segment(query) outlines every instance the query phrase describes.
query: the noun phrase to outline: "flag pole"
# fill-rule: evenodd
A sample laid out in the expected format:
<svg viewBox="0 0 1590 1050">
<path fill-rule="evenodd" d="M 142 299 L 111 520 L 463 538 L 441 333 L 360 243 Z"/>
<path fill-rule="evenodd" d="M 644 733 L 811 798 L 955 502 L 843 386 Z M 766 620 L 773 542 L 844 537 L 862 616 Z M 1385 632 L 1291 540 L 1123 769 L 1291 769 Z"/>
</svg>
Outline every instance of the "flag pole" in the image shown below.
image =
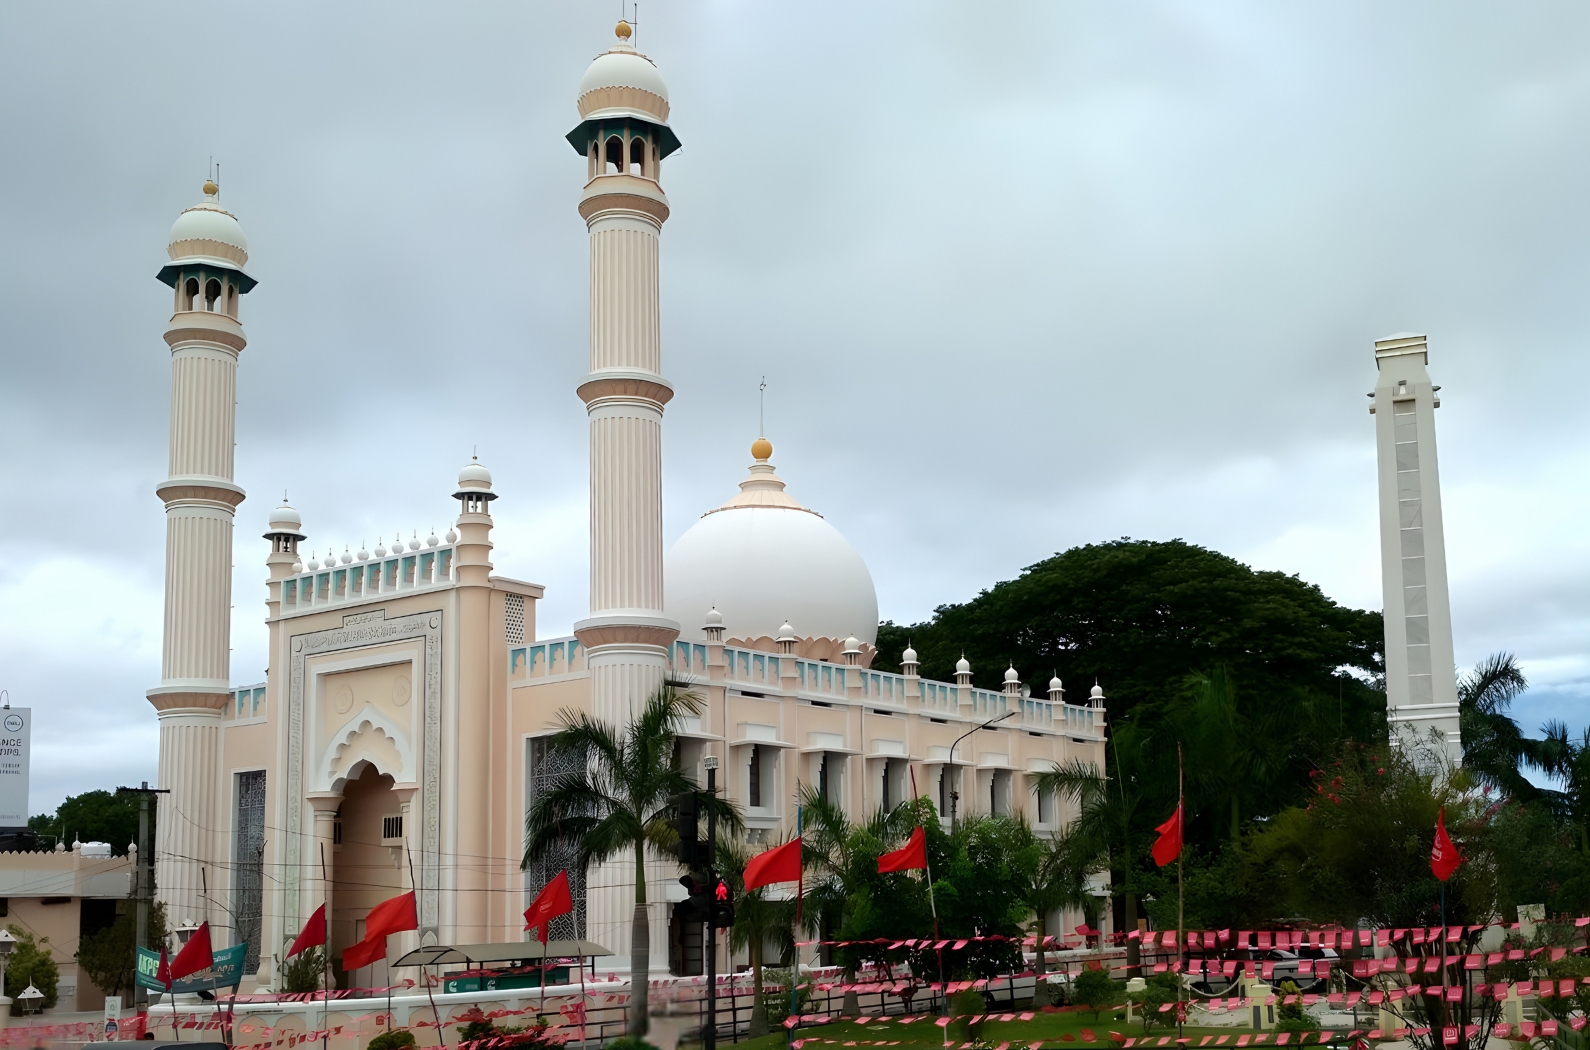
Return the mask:
<svg viewBox="0 0 1590 1050">
<path fill-rule="evenodd" d="M 924 828 L 924 861 L 930 900 L 930 908 L 933 918 L 935 943 L 940 939 L 939 920 L 936 911 L 930 862 L 927 857 Z M 947 1013 L 948 1005 L 947 992 L 944 981 L 942 949 L 936 946 L 936 952 L 938 964 L 941 1002 Z M 920 800 L 914 774 L 914 766 L 908 765 L 908 769 L 911 779 L 914 800 Z"/>
<path fill-rule="evenodd" d="M 325 942 L 322 946 L 323 960 L 323 1011 L 322 1024 L 323 1034 L 322 1038 L 323 1050 L 327 1050 L 329 1042 L 329 989 L 331 981 L 330 964 L 329 922 L 327 922 Z M 322 872 L 324 906 L 329 914 L 329 906 L 331 889 L 327 872 L 324 847 L 324 842 L 318 842 Z"/>
<path fill-rule="evenodd" d="M 804 866 L 802 862 L 800 875 L 797 881 L 797 904 L 795 925 L 792 931 L 794 945 L 790 992 L 790 1017 L 796 1017 L 798 1008 L 799 960 L 799 929 L 803 906 L 803 872 Z M 801 840 L 803 836 L 803 806 L 797 803 L 797 839 Z M 787 1042 L 793 1043 L 795 1026 L 788 1026 Z M 797 799 L 799 799 L 800 782 L 797 777 Z M 802 851 L 805 846 L 802 840 Z"/>
<path fill-rule="evenodd" d="M 1185 846 L 1184 779 L 1183 744 L 1178 740 L 1178 799 L 1177 816 L 1179 837 L 1183 839 L 1177 859 L 1178 871 L 1178 925 L 1177 934 L 1179 971 L 1185 967 L 1186 951 L 1184 924 L 1183 854 Z M 1178 972 L 1176 977 L 1178 992 L 1177 1009 L 1178 1043 L 1183 1036 L 1185 1013 L 1183 1001 L 1183 974 Z"/>
<path fill-rule="evenodd" d="M 436 1023 L 439 1044 L 446 1048 L 445 1029 L 435 1003 L 434 992 L 425 972 L 425 966 L 420 964 L 421 980 L 425 985 L 433 1015 L 433 1019 Z M 412 860 L 412 852 L 405 841 L 404 847 L 411 879 L 411 891 L 415 893 L 417 910 L 417 887 Z M 391 1027 L 390 1000 L 390 990 L 391 976 L 388 968 L 388 1031 Z"/>
</svg>

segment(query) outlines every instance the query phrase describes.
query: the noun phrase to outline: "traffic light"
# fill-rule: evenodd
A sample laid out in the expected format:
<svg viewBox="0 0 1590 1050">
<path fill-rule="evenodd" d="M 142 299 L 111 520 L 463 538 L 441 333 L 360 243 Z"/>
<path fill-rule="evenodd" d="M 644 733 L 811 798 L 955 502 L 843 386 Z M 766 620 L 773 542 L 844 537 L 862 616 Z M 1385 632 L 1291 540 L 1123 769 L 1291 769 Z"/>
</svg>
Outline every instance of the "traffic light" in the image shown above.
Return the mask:
<svg viewBox="0 0 1590 1050">
<path fill-rule="evenodd" d="M 706 874 L 698 872 L 681 877 L 678 882 L 686 888 L 687 898 L 674 904 L 673 915 L 685 923 L 702 923 L 712 921 L 713 895 L 710 880 Z"/>
<path fill-rule="evenodd" d="M 693 871 L 709 864 L 708 847 L 698 841 L 699 799 L 695 791 L 674 794 L 668 801 L 673 814 L 669 822 L 679 837 L 674 852 L 681 866 Z"/>
<path fill-rule="evenodd" d="M 715 928 L 731 928 L 735 921 L 735 911 L 731 892 L 725 880 L 718 879 L 714 888 L 710 905 L 710 923 Z"/>
</svg>

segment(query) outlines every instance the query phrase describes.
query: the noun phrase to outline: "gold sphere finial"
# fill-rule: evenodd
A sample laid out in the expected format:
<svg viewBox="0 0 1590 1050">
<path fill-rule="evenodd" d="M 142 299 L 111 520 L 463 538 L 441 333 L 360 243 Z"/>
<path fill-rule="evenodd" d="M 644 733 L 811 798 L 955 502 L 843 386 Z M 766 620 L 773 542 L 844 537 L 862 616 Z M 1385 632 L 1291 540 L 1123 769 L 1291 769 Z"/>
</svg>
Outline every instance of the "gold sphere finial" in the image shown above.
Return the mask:
<svg viewBox="0 0 1590 1050">
<path fill-rule="evenodd" d="M 760 437 L 753 442 L 751 447 L 751 451 L 753 458 L 760 461 L 764 461 L 770 459 L 773 453 L 773 447 L 770 441 L 764 437 Z"/>
<path fill-rule="evenodd" d="M 218 193 L 219 187 L 213 180 L 207 179 L 202 188 L 203 193 L 207 195 L 213 196 Z"/>
<path fill-rule="evenodd" d="M 632 34 L 632 28 L 626 20 L 620 20 L 617 24 L 615 31 L 616 36 L 621 40 L 629 40 Z"/>
</svg>

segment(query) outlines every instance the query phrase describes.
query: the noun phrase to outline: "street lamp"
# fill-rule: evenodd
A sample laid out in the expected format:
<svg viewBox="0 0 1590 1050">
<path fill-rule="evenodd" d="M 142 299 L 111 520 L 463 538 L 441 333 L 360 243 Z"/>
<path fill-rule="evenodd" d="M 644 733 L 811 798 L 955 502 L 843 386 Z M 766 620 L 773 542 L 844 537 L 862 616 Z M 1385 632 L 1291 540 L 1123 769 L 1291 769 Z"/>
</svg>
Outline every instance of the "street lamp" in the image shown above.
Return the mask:
<svg viewBox="0 0 1590 1050">
<path fill-rule="evenodd" d="M 967 737 L 980 730 L 985 729 L 1016 714 L 1016 711 L 1012 710 L 971 729 L 956 739 L 949 749 L 949 760 L 947 764 L 953 769 L 956 765 L 954 758 L 954 752 L 959 743 Z M 950 794 L 950 817 L 953 825 L 956 818 L 959 790 L 952 790 Z"/>
<path fill-rule="evenodd" d="M 8 1016 L 12 1000 L 5 996 L 5 975 L 7 963 L 16 943 L 15 937 L 6 929 L 0 929 L 0 1017 Z"/>
</svg>

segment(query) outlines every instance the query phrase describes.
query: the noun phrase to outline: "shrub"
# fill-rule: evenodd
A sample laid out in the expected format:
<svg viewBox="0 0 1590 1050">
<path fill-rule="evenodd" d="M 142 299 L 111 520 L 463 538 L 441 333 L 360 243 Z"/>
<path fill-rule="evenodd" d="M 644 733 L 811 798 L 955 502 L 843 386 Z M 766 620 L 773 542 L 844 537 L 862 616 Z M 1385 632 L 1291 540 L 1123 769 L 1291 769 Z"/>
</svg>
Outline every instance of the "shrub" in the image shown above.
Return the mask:
<svg viewBox="0 0 1590 1050">
<path fill-rule="evenodd" d="M 297 994 L 308 993 L 320 990 L 327 963 L 324 946 L 313 946 L 284 961 L 280 970 L 279 992 Z"/>
<path fill-rule="evenodd" d="M 1276 1032 L 1300 1032 L 1317 1031 L 1322 1027 L 1319 1019 L 1305 1010 L 1301 1003 L 1301 994 L 1299 986 L 1291 981 L 1283 981 L 1276 990 L 1277 999 L 1275 1028 Z M 1297 996 L 1293 1003 L 1283 1003 L 1286 995 Z"/>
<path fill-rule="evenodd" d="M 1097 1021 L 1103 1009 L 1113 1004 L 1117 996 L 1116 982 L 1111 979 L 1107 970 L 1088 968 L 1079 973 L 1072 983 L 1071 996 L 1075 1003 L 1092 1011 L 1095 1021 Z"/>
<path fill-rule="evenodd" d="M 604 1050 L 660 1050 L 657 1046 L 648 1042 L 643 1038 L 636 1036 L 624 1036 L 606 1044 Z"/>
<path fill-rule="evenodd" d="M 778 1027 L 790 1015 L 790 983 L 795 977 L 791 970 L 784 969 L 766 968 L 764 972 L 764 987 L 763 1000 L 769 1024 Z M 795 1014 L 805 1013 L 811 997 L 811 986 L 808 982 L 797 985 L 796 1006 Z"/>
<path fill-rule="evenodd" d="M 1154 975 L 1147 980 L 1144 991 L 1130 995 L 1131 1001 L 1139 1007 L 1141 1015 L 1141 1023 L 1145 1032 L 1150 1031 L 1155 1025 L 1163 1023 L 1168 1019 L 1174 1024 L 1174 1014 L 1170 1012 L 1160 1013 L 1160 1005 L 1177 1002 L 1179 990 L 1176 977 L 1168 973 Z"/>
<path fill-rule="evenodd" d="M 367 1046 L 367 1050 L 401 1050 L 405 1048 L 415 1046 L 416 1041 L 414 1035 L 406 1030 L 396 1030 L 381 1033 L 372 1038 Z"/>
</svg>

